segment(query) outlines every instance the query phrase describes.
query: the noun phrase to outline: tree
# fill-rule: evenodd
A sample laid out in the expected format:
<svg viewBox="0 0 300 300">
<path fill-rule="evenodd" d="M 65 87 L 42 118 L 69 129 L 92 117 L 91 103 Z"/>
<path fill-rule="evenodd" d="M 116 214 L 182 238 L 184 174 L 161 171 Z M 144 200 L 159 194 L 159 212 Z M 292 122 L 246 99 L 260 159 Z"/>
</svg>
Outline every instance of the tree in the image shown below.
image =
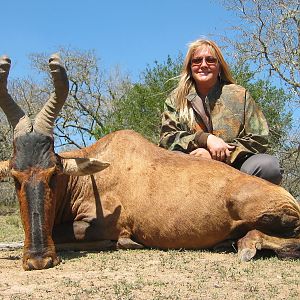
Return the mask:
<svg viewBox="0 0 300 300">
<path fill-rule="evenodd" d="M 169 55 L 166 61 L 162 63 L 155 61 L 153 66 L 148 65 L 144 72 L 141 75 L 140 82 L 131 85 L 131 87 L 123 97 L 115 99 L 112 99 L 110 112 L 107 116 L 105 123 L 105 126 L 96 128 L 95 134 L 98 138 L 112 131 L 123 129 L 132 129 L 139 132 L 147 138 L 157 144 L 159 138 L 161 118 L 161 114 L 163 110 L 163 105 L 165 100 L 169 93 L 173 90 L 177 83 L 177 78 L 180 73 L 182 62 L 182 57 L 180 53 L 174 60 Z"/>
<path fill-rule="evenodd" d="M 276 76 L 281 80 L 298 96 L 295 100 L 299 106 L 300 102 L 300 11 L 300 4 L 299 0 L 228 0 L 222 1 L 227 9 L 234 11 L 239 19 L 238 25 L 232 27 L 237 36 L 227 40 L 237 52 L 237 55 L 245 62 L 250 62 L 255 65 L 258 71 L 268 72 L 270 76 Z"/>
<path fill-rule="evenodd" d="M 128 76 L 123 75 L 117 68 L 107 73 L 99 68 L 99 61 L 93 51 L 82 51 L 61 47 L 58 51 L 66 67 L 70 82 L 70 94 L 56 122 L 54 131 L 56 146 L 58 148 L 82 147 L 91 144 L 94 140 L 94 130 L 95 126 L 101 128 L 112 99 L 115 101 L 119 98 L 122 97 L 130 83 Z M 48 66 L 47 62 L 50 54 L 42 53 L 33 53 L 30 56 L 34 70 L 38 71 L 38 75 L 34 79 L 30 78 L 9 79 L 9 91 L 15 101 L 20 105 L 27 115 L 33 119 L 47 100 L 53 88 Z M 0 111 L 0 122 L 1 126 L 0 135 L 0 157 L 2 161 L 11 158 L 12 148 L 12 131 L 3 113 Z M 7 204 L 16 203 L 15 194 L 12 179 L 6 180 L 0 184 L 2 197 L 0 202 Z M 4 210 L 0 206 L 0 213 Z"/>
<path fill-rule="evenodd" d="M 56 121 L 54 133 L 56 137 L 56 147 L 80 147 L 90 145 L 94 140 L 94 130 L 96 126 L 99 128 L 103 127 L 103 121 L 110 110 L 112 100 L 116 101 L 128 92 L 131 83 L 129 77 L 121 73 L 119 69 L 115 68 L 107 72 L 103 68 L 100 72 L 99 60 L 93 50 L 85 51 L 77 50 L 61 47 L 58 51 L 67 70 L 70 84 L 70 90 L 68 98 L 59 116 Z M 29 55 L 34 70 L 38 72 L 34 78 L 30 77 L 14 79 L 9 79 L 9 91 L 12 96 L 29 117 L 33 119 L 45 103 L 53 89 L 53 85 L 48 66 L 49 53 L 33 53 Z M 0 120 L 1 124 L 0 138 L 1 142 L 0 147 L 0 154 L 2 159 L 6 159 L 10 157 L 12 149 L 12 134 L 4 114 L 0 112 L 1 116 Z"/>
<path fill-rule="evenodd" d="M 70 85 L 70 89 L 69 96 L 59 116 L 56 121 L 56 125 L 54 133 L 56 137 L 56 147 L 74 146 L 79 148 L 91 144 L 94 140 L 94 127 L 101 128 L 104 126 L 104 120 L 110 108 L 110 101 L 116 101 L 126 93 L 130 82 L 129 78 L 121 73 L 117 68 L 109 72 L 100 69 L 99 60 L 93 51 L 84 51 L 65 48 L 61 47 L 58 51 L 66 68 L 68 74 Z M 44 75 L 40 87 L 40 92 L 44 94 L 44 98 L 51 92 L 52 86 L 50 74 L 48 68 L 47 61 L 50 54 L 40 53 L 35 53 L 30 55 L 31 60 L 34 68 Z"/>
</svg>

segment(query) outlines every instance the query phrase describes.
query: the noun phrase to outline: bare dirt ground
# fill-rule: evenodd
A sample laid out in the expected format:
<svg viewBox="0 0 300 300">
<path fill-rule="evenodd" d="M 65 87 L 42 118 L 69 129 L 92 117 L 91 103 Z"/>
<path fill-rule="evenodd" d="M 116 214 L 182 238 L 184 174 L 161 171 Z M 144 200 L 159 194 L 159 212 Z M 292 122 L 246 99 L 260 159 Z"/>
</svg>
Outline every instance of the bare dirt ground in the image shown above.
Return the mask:
<svg viewBox="0 0 300 300">
<path fill-rule="evenodd" d="M 289 261 L 279 260 L 275 257 L 262 258 L 246 263 L 239 263 L 235 253 L 214 253 L 207 251 L 170 251 L 148 250 L 103 252 L 97 253 L 75 252 L 66 252 L 60 253 L 63 262 L 55 268 L 39 271 L 23 271 L 21 262 L 22 250 L 0 252 L 0 299 L 252 299 L 300 299 L 300 261 Z"/>
<path fill-rule="evenodd" d="M 168 251 L 150 250 L 102 252 L 98 253 L 86 252 L 61 252 L 62 263 L 56 267 L 49 270 L 25 272 L 22 268 L 22 249 L 11 251 L 0 251 L 0 300 L 5 299 L 98 299 L 146 300 L 175 299 L 210 299 L 219 300 L 252 299 L 275 300 L 279 299 L 300 300 L 300 260 L 280 260 L 273 256 L 260 257 L 248 263 L 239 263 L 236 253 L 214 253 L 210 251 Z M 23 230 L 18 213 L 12 215 L 0 216 L 0 243 L 9 243 L 23 240 Z"/>
</svg>

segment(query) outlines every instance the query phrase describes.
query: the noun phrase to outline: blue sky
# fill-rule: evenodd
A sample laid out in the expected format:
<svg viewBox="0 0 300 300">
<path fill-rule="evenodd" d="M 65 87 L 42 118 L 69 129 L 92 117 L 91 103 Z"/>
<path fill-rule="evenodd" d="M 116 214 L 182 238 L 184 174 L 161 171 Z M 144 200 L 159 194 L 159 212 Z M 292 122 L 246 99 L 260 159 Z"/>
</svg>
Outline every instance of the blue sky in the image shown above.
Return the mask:
<svg viewBox="0 0 300 300">
<path fill-rule="evenodd" d="M 0 20 L 1 34 L 0 53 L 9 55 L 13 61 L 11 77 L 16 77 L 30 75 L 30 62 L 27 56 L 31 53 L 42 52 L 51 53 L 56 51 L 60 46 L 70 47 L 82 50 L 88 50 L 93 49 L 104 65 L 105 69 L 118 65 L 135 79 L 148 64 L 152 64 L 156 60 L 163 62 L 168 55 L 175 56 L 180 52 L 185 53 L 187 43 L 201 36 L 223 34 L 231 18 L 230 14 L 215 0 L 151 0 L 147 1 L 137 0 L 118 0 L 112 1 L 90 0 L 80 1 L 72 0 L 18 0 L 10 0 L 1 2 L 1 16 Z"/>
</svg>

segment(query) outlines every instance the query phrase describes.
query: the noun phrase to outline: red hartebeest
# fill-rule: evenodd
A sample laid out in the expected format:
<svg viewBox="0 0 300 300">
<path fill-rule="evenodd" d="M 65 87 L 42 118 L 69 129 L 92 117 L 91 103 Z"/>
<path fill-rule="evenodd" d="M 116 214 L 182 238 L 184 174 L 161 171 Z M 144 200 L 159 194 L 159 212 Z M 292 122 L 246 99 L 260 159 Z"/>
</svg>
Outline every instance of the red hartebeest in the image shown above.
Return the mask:
<svg viewBox="0 0 300 300">
<path fill-rule="evenodd" d="M 32 122 L 9 95 L 6 85 L 11 61 L 6 57 L 0 58 L 0 105 L 14 129 L 14 151 L 11 160 L 0 164 L 0 176 L 10 176 L 14 178 L 25 234 L 23 264 L 25 270 L 49 268 L 58 264 L 59 260 L 56 253 L 55 245 L 63 245 L 73 249 L 91 249 L 156 247 L 163 249 L 192 249 L 209 248 L 229 239 L 238 239 L 238 251 L 240 259 L 244 261 L 250 260 L 255 254 L 257 249 L 273 249 L 280 257 L 300 257 L 300 208 L 295 199 L 282 188 L 255 177 L 244 174 L 220 162 L 170 152 L 151 143 L 135 132 L 126 130 L 115 132 L 104 137 L 91 146 L 80 150 L 58 154 L 54 153 L 53 132 L 54 122 L 68 95 L 68 78 L 58 56 L 54 55 L 50 58 L 49 63 L 55 90 L 43 108 Z"/>
</svg>

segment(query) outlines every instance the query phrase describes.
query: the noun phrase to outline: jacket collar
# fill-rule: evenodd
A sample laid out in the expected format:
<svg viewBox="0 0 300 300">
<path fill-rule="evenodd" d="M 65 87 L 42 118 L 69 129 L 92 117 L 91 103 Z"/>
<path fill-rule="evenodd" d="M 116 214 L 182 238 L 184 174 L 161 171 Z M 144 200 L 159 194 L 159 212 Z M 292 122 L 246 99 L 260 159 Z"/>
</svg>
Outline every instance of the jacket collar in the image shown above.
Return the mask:
<svg viewBox="0 0 300 300">
<path fill-rule="evenodd" d="M 215 103 L 217 99 L 219 99 L 222 89 L 225 83 L 218 81 L 217 82 L 213 88 L 212 88 L 207 96 L 208 103 Z M 197 93 L 194 84 L 186 98 L 189 102 L 191 102 L 197 97 L 199 97 Z"/>
</svg>

